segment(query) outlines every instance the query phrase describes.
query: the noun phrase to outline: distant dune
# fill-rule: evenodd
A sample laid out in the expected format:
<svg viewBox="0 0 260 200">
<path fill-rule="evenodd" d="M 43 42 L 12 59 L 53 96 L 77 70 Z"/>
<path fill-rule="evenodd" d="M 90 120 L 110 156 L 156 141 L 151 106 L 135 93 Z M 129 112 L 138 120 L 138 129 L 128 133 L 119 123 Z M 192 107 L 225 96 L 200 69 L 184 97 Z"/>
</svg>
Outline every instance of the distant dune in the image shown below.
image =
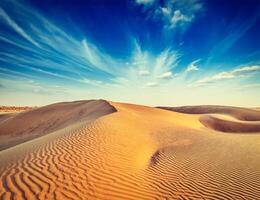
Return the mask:
<svg viewBox="0 0 260 200">
<path fill-rule="evenodd" d="M 0 151 L 7 148 L 32 139 L 52 132 L 56 130 L 61 129 L 75 123 L 91 121 L 99 117 L 116 111 L 113 107 L 103 100 L 92 100 L 88 101 L 81 101 L 58 103 L 30 110 L 14 115 L 15 114 L 9 115 L 11 114 L 0 116 Z"/>
<path fill-rule="evenodd" d="M 201 114 L 200 121 L 205 127 L 219 131 L 223 132 L 244 133 L 251 133 L 260 132 L 260 111 L 253 109 L 237 107 L 221 106 L 214 106 L 207 105 L 203 106 L 194 106 L 172 107 L 157 107 L 166 110 L 172 111 L 189 114 Z"/>
<path fill-rule="evenodd" d="M 212 113 L 227 114 L 232 116 L 240 120 L 249 121 L 260 121 L 260 111 L 253 109 L 237 107 L 225 106 L 205 105 L 201 105 L 203 106 L 191 106 L 171 107 L 157 107 L 159 108 L 177 112 L 185 113 L 190 114 L 207 114 Z"/>
<path fill-rule="evenodd" d="M 34 107 L 24 106 L 0 106 L 0 113 L 3 112 L 3 113 L 8 112 L 19 112 L 32 109 Z"/>
<path fill-rule="evenodd" d="M 229 134 L 218 132 L 202 123 L 201 119 L 209 116 L 219 119 L 215 122 L 222 124 L 222 120 L 233 122 L 250 123 L 254 124 L 259 122 L 247 122 L 222 114 L 187 114 L 155 108 L 138 105 L 101 101 L 84 101 L 55 104 L 18 114 L 0 124 L 9 121 L 4 130 L 11 129 L 13 137 L 20 137 L 20 135 L 40 132 L 41 137 L 34 138 L 4 150 L 0 151 L 0 199 L 55 199 L 59 200 L 72 199 L 111 199 L 116 200 L 147 199 L 240 199 L 253 200 L 260 199 L 260 134 Z M 5 135 L 10 135 L 6 131 Z"/>
<path fill-rule="evenodd" d="M 223 120 L 225 119 L 220 119 L 216 117 L 208 115 L 200 117 L 200 122 L 207 127 L 218 131 L 227 132 L 246 133 L 251 133 L 260 132 L 260 122 L 258 123 L 249 123 L 233 121 Z"/>
</svg>

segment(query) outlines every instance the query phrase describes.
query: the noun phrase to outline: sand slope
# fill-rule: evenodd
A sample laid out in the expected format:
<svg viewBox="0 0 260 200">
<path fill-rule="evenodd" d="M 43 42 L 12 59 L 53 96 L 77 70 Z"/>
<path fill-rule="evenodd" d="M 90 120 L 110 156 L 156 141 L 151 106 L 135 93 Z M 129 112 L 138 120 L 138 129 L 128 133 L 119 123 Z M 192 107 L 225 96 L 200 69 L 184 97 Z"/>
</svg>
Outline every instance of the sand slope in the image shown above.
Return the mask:
<svg viewBox="0 0 260 200">
<path fill-rule="evenodd" d="M 1 123 L 10 118 L 14 116 L 16 114 L 12 113 L 0 113 L 0 123 Z"/>
<path fill-rule="evenodd" d="M 218 131 L 224 132 L 239 133 L 255 133 L 260 132 L 260 111 L 254 109 L 226 106 L 210 106 L 204 105 L 206 106 L 194 106 L 172 107 L 157 107 L 159 108 L 171 111 L 189 114 L 201 114 L 200 121 L 205 127 Z"/>
<path fill-rule="evenodd" d="M 241 133 L 255 133 L 260 132 L 260 122 L 258 123 L 248 123 L 243 121 L 227 120 L 221 118 L 208 115 L 206 115 L 200 117 L 200 121 L 205 127 L 210 128 L 215 130 L 224 132 Z"/>
<path fill-rule="evenodd" d="M 32 139 L 52 132 L 78 122 L 90 120 L 95 119 L 103 115 L 111 113 L 116 111 L 113 107 L 103 100 L 90 100 L 88 101 L 82 101 L 68 102 L 58 103 L 38 108 L 17 114 L 10 115 L 7 114 L 2 116 L 2 118 L 0 114 L 0 150 L 2 150 L 21 143 Z"/>
<path fill-rule="evenodd" d="M 260 121 L 260 111 L 255 109 L 243 108 L 239 107 L 223 106 L 207 105 L 203 105 L 201 106 L 191 106 L 171 107 L 157 107 L 159 108 L 177 112 L 185 113 L 190 114 L 205 114 L 212 113 L 227 114 L 232 116 L 240 120 L 247 121 Z"/>
<path fill-rule="evenodd" d="M 190 115 L 142 106 L 109 102 L 116 108 L 117 112 L 103 116 L 90 123 L 83 123 L 72 124 L 66 128 L 16 146 L 0 152 L 0 199 L 248 199 L 260 199 L 260 134 L 232 134 L 220 133 L 204 127 L 199 120 L 200 115 Z"/>
</svg>

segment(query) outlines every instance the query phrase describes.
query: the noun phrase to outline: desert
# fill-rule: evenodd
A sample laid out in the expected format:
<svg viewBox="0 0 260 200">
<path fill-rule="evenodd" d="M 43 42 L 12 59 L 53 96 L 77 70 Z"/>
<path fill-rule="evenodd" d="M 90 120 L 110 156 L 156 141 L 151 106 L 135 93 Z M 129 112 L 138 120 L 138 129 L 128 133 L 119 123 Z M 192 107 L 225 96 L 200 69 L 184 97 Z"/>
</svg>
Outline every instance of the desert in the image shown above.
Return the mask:
<svg viewBox="0 0 260 200">
<path fill-rule="evenodd" d="M 247 109 L 244 113 L 242 108 L 227 107 L 223 110 L 213 112 L 209 105 L 200 109 L 200 114 L 189 111 L 181 112 L 139 105 L 98 100 L 67 102 L 54 104 L 22 112 L 0 123 L 1 137 L 9 137 L 11 142 L 6 145 L 1 138 L 1 146 L 5 148 L 0 151 L 0 195 L 1 199 L 253 199 L 260 199 L 260 170 L 259 147 L 260 141 L 259 128 L 253 128 L 254 134 L 249 127 L 259 127 L 260 122 L 256 121 L 259 111 Z M 234 122 L 238 123 L 233 118 L 239 119 L 240 126 L 233 127 Z M 211 126 L 208 117 L 212 120 L 219 119 Z M 219 126 L 229 127 L 233 128 L 222 130 Z M 248 122 L 249 118 L 255 120 L 252 123 Z M 224 115 L 232 117 L 220 118 Z M 218 116 L 213 115 L 217 113 L 222 113 Z M 21 140 L 20 135 L 25 135 Z M 13 130 L 9 132 L 5 130 Z"/>
<path fill-rule="evenodd" d="M 45 0 L 0 0 L 0 200 L 260 200 L 260 27 L 260 0 Z"/>
</svg>

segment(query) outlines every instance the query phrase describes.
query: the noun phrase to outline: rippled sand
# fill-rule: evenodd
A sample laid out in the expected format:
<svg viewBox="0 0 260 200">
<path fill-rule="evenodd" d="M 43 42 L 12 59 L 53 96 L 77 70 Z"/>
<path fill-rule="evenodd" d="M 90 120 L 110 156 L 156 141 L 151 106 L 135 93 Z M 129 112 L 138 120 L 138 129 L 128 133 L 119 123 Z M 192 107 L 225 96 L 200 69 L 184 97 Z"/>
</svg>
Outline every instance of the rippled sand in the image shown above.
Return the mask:
<svg viewBox="0 0 260 200">
<path fill-rule="evenodd" d="M 150 107 L 109 102 L 118 112 L 108 113 L 96 119 L 74 123 L 53 132 L 7 149 L 0 152 L 0 199 L 146 199 L 256 199 L 260 199 L 260 134 L 234 134 L 219 132 L 206 127 L 200 122 L 200 115 L 183 114 Z"/>
</svg>

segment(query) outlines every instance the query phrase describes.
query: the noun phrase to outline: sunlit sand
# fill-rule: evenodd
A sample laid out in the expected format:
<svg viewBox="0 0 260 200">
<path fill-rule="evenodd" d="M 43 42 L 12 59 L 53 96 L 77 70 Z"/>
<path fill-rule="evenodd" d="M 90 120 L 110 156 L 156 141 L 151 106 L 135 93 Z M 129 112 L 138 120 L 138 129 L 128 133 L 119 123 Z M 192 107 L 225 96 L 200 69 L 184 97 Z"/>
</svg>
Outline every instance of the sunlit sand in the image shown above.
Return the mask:
<svg viewBox="0 0 260 200">
<path fill-rule="evenodd" d="M 8 120 L 14 123 L 18 120 L 31 119 L 34 123 L 38 123 L 35 129 L 42 134 L 32 138 L 28 136 L 25 142 L 15 139 L 16 143 L 5 146 L 5 150 L 0 151 L 0 199 L 260 199 L 260 129 L 246 133 L 243 125 L 250 126 L 259 126 L 257 119 L 258 111 L 254 110 L 254 118 L 250 117 L 250 112 L 245 115 L 239 115 L 225 111 L 220 113 L 207 111 L 203 114 L 190 114 L 143 106 L 99 100 L 91 102 L 85 101 L 50 105 L 41 110 L 34 109 L 26 112 L 26 116 L 22 113 L 0 123 L 1 137 L 18 138 L 24 128 L 23 134 L 29 134 L 26 130 L 34 125 L 27 121 L 23 123 L 7 125 Z M 228 128 L 231 123 L 241 123 L 235 132 L 229 131 L 216 131 L 222 122 L 215 123 L 214 119 L 224 120 Z M 12 126 L 13 134 L 8 136 L 8 132 L 3 131 Z M 57 120 L 53 128 L 48 127 L 55 118 Z M 48 124 L 39 121 L 43 115 Z M 210 117 L 214 122 L 214 127 L 211 121 L 204 117 Z M 253 123 L 245 121 L 255 119 Z M 233 108 L 239 113 L 240 109 Z M 220 117 L 227 115 L 230 117 Z"/>
</svg>

